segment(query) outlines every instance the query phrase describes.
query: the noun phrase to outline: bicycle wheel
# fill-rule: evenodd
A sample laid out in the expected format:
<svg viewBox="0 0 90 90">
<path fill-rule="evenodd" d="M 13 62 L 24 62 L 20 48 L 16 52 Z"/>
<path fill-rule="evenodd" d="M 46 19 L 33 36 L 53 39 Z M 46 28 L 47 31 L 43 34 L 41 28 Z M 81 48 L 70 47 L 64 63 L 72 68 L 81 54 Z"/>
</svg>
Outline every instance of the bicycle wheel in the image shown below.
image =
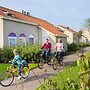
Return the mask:
<svg viewBox="0 0 90 90">
<path fill-rule="evenodd" d="M 63 66 L 63 58 L 61 58 L 60 61 L 60 65 Z"/>
<path fill-rule="evenodd" d="M 4 87 L 10 86 L 12 83 L 14 79 L 14 77 L 13 73 L 9 71 L 7 71 L 3 72 L 0 76 L 0 84 Z"/>
<path fill-rule="evenodd" d="M 55 58 L 54 57 L 52 66 L 54 70 L 57 70 L 60 66 L 60 64 L 59 64 L 57 59 Z"/>
<path fill-rule="evenodd" d="M 43 58 L 40 58 L 39 61 L 38 65 L 39 69 L 42 69 L 43 68 L 44 62 Z"/>
<path fill-rule="evenodd" d="M 21 71 L 21 74 L 22 78 L 26 79 L 29 75 L 29 70 L 30 72 L 29 65 L 28 67 L 26 66 L 25 65 Z"/>
</svg>

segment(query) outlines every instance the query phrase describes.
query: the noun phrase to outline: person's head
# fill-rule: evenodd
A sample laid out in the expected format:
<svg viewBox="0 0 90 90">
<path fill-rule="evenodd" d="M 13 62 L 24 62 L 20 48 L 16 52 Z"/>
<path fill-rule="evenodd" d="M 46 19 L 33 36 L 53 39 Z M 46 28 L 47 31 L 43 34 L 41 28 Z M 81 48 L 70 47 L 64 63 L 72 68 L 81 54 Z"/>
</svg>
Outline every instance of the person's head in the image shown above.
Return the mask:
<svg viewBox="0 0 90 90">
<path fill-rule="evenodd" d="M 62 43 L 62 40 L 60 39 L 58 39 L 58 43 Z"/>
<path fill-rule="evenodd" d="M 47 44 L 49 41 L 49 39 L 46 39 Z"/>
<path fill-rule="evenodd" d="M 16 49 L 13 50 L 14 55 L 17 55 L 18 54 L 18 50 Z"/>
</svg>

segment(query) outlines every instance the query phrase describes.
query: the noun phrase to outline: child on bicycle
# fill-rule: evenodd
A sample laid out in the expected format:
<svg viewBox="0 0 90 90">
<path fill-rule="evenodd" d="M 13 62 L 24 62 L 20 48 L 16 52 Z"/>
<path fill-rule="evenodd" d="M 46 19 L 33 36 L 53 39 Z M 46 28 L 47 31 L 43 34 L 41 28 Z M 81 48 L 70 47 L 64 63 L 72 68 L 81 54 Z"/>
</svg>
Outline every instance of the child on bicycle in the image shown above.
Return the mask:
<svg viewBox="0 0 90 90">
<path fill-rule="evenodd" d="M 13 60 L 12 66 L 13 65 L 17 65 L 18 67 L 18 80 L 22 79 L 21 78 L 21 66 L 23 65 L 27 65 L 27 61 L 26 60 L 22 60 L 21 56 L 19 55 L 21 54 L 19 54 L 17 49 L 14 49 L 13 52 L 15 56 Z"/>
</svg>

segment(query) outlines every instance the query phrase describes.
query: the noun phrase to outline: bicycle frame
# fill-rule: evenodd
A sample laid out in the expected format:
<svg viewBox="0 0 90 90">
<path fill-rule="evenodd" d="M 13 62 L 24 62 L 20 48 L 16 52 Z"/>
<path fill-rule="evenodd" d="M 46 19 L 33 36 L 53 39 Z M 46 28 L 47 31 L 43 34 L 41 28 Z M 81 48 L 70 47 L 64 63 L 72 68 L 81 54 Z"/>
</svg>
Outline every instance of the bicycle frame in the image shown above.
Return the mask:
<svg viewBox="0 0 90 90">
<path fill-rule="evenodd" d="M 18 75 L 18 71 L 17 67 L 12 66 L 8 66 L 10 67 L 7 67 L 7 71 L 12 72 L 10 73 L 14 73 L 12 74 L 17 77 Z"/>
</svg>

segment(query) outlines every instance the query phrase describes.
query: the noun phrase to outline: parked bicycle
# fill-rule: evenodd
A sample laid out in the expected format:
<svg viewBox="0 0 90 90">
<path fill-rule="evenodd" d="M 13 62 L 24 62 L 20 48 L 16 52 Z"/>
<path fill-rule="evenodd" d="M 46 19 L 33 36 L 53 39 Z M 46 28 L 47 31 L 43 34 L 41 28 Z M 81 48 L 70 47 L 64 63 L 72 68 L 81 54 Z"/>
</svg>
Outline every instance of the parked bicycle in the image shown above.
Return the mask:
<svg viewBox="0 0 90 90">
<path fill-rule="evenodd" d="M 13 82 L 15 77 L 18 77 L 18 68 L 15 66 L 9 65 L 11 66 L 7 67 L 7 70 L 1 73 L 0 76 L 0 85 L 2 85 L 4 87 L 10 86 Z M 21 76 L 24 80 L 25 79 L 28 77 L 30 69 L 30 68 L 29 64 L 28 67 L 24 65 L 24 67 L 22 64 L 21 71 Z"/>
</svg>

